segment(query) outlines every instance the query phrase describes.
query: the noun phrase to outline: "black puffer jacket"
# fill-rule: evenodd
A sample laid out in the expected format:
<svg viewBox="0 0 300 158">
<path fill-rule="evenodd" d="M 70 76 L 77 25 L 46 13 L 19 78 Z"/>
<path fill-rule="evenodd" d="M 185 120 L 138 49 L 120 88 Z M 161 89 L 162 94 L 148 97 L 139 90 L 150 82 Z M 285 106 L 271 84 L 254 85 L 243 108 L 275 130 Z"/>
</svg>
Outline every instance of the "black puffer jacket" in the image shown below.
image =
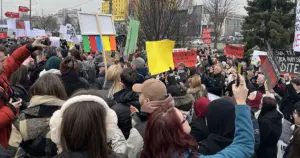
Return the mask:
<svg viewBox="0 0 300 158">
<path fill-rule="evenodd" d="M 225 86 L 225 77 L 220 73 L 221 74 L 213 75 L 211 78 L 211 84 L 214 86 L 210 87 L 207 87 L 207 91 L 210 93 L 214 94 L 218 96 L 223 96 L 223 89 Z"/>
<path fill-rule="evenodd" d="M 89 158 L 88 153 L 86 152 L 63 152 L 54 157 L 55 158 Z M 123 154 L 117 154 L 113 152 L 111 152 L 108 157 L 109 158 L 127 158 L 129 157 Z"/>
<path fill-rule="evenodd" d="M 105 73 L 99 73 L 97 78 L 95 80 L 91 87 L 91 88 L 98 89 L 99 89 L 99 90 L 103 88 L 105 80 Z"/>
<path fill-rule="evenodd" d="M 257 157 L 260 158 L 273 158 L 277 156 L 277 143 L 281 135 L 282 131 L 282 115 L 275 109 L 271 111 L 269 111 L 262 116 L 262 112 L 258 118 L 258 120 L 260 131 L 260 144 L 259 148 L 257 152 Z"/>
<path fill-rule="evenodd" d="M 112 107 L 111 108 L 116 112 L 118 119 L 118 127 L 120 128 L 124 135 L 126 139 L 129 137 L 130 131 L 132 127 L 132 123 L 131 120 L 132 120 L 130 108 L 131 105 L 135 107 L 140 110 L 139 97 L 138 93 L 136 93 L 129 89 L 122 89 L 122 90 L 114 94 L 114 100 L 118 103 Z"/>
<path fill-rule="evenodd" d="M 83 78 L 78 76 L 78 74 L 74 73 L 63 73 L 61 77 L 62 83 L 63 83 L 67 93 L 68 97 L 69 97 L 75 92 L 81 89 L 88 89 L 90 86 L 88 82 L 89 81 L 87 81 Z"/>
</svg>

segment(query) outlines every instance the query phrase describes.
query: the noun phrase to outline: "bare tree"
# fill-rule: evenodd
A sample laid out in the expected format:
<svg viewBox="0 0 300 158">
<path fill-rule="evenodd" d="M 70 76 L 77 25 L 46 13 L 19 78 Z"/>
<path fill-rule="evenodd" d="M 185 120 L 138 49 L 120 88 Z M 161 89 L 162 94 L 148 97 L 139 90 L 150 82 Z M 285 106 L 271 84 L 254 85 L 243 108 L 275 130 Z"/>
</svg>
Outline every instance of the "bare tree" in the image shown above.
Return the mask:
<svg viewBox="0 0 300 158">
<path fill-rule="evenodd" d="M 39 15 L 41 16 L 36 16 L 32 18 L 32 26 L 35 28 L 43 29 L 47 31 L 55 31 L 58 27 L 57 20 L 58 19 L 51 15 L 45 15 L 43 9 L 41 9 L 38 15 Z"/>
<path fill-rule="evenodd" d="M 136 14 L 136 18 L 139 20 L 141 24 L 139 37 L 141 42 L 165 39 L 169 39 L 173 40 L 180 41 L 184 38 L 185 40 L 188 35 L 188 30 L 189 32 L 187 21 L 187 8 L 183 7 L 188 3 L 192 3 L 192 0 L 136 0 L 135 2 Z"/>
<path fill-rule="evenodd" d="M 204 3 L 205 8 L 208 13 L 210 17 L 210 21 L 212 22 L 215 35 L 214 48 L 217 48 L 217 43 L 221 34 L 222 29 L 224 22 L 225 19 L 229 14 L 234 13 L 238 6 L 238 4 L 236 0 L 203 0 L 203 5 Z"/>
</svg>

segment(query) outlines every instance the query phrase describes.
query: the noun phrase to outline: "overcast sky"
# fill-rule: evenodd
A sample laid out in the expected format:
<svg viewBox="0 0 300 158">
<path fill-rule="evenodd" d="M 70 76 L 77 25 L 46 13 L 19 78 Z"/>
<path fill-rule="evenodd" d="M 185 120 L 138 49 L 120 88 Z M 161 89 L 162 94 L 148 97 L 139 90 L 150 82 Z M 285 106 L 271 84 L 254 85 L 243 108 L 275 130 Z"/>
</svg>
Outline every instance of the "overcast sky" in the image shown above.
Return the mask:
<svg viewBox="0 0 300 158">
<path fill-rule="evenodd" d="M 53 14 L 57 12 L 59 10 L 64 8 L 68 8 L 70 9 L 75 8 L 79 9 L 80 7 L 83 11 L 90 12 L 98 12 L 101 5 L 101 0 L 32 0 L 32 8 L 33 14 L 37 14 L 41 13 L 41 10 L 43 10 L 45 14 Z M 7 11 L 17 12 L 18 10 L 18 6 L 29 6 L 29 0 L 2 0 L 3 2 L 3 14 Z M 243 7 L 247 4 L 245 0 L 235 0 L 240 3 L 240 7 L 237 11 L 238 14 L 243 14 L 245 16 L 246 12 Z M 195 0 L 196 5 L 197 4 L 201 3 L 201 0 Z"/>
</svg>

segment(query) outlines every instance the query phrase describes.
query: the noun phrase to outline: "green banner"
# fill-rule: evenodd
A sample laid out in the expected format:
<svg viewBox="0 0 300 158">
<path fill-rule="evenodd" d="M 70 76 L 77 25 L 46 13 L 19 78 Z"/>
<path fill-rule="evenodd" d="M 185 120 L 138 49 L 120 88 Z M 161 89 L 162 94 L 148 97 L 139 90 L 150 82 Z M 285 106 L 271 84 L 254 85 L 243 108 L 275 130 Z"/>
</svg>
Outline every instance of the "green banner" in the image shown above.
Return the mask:
<svg viewBox="0 0 300 158">
<path fill-rule="evenodd" d="M 128 56 L 129 55 L 134 53 L 135 51 L 138 38 L 138 34 L 139 30 L 140 22 L 136 20 L 133 20 L 131 19 L 129 24 L 127 37 L 126 44 L 124 52 L 124 55 Z"/>
</svg>

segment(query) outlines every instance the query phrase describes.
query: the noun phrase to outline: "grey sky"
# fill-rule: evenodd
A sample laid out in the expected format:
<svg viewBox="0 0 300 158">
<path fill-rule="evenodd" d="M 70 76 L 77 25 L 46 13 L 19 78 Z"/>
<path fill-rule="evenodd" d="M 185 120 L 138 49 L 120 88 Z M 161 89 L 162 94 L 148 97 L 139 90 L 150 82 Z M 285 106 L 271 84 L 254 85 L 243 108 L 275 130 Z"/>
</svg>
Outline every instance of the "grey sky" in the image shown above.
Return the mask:
<svg viewBox="0 0 300 158">
<path fill-rule="evenodd" d="M 42 9 L 45 15 L 46 14 L 53 14 L 57 12 L 59 10 L 65 8 L 77 8 L 77 9 L 81 8 L 83 11 L 88 12 L 98 12 L 101 5 L 101 0 L 32 0 L 32 6 L 33 14 L 40 14 Z M 7 11 L 17 12 L 18 10 L 18 6 L 25 6 L 29 7 L 29 0 L 2 0 L 3 2 L 3 14 Z M 245 0 L 235 0 L 240 3 L 240 8 L 236 11 L 238 15 L 239 14 L 245 15 L 247 13 L 246 12 L 243 7 L 247 4 Z M 195 0 L 195 3 L 201 3 L 201 0 Z"/>
</svg>

